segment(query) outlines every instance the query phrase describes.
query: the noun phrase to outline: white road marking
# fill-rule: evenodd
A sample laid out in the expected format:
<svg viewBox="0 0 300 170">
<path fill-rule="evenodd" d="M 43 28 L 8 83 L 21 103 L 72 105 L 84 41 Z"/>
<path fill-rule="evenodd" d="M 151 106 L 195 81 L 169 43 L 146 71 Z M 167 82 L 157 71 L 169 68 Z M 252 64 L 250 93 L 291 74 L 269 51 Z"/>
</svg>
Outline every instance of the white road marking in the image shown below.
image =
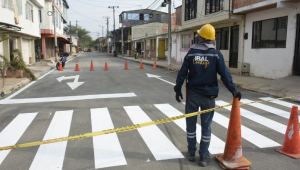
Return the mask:
<svg viewBox="0 0 300 170">
<path fill-rule="evenodd" d="M 54 143 L 43 145 L 40 146 L 30 167 L 30 170 L 42 170 L 40 169 L 47 170 L 61 170 L 63 165 L 64 158 L 67 145 L 67 141 L 63 141 L 63 142 Z M 72 118 L 73 111 L 57 111 L 54 116 L 48 129 L 43 139 L 44 140 L 46 140 L 58 138 L 65 137 L 69 136 L 70 127 Z"/>
<path fill-rule="evenodd" d="M 15 118 L 12 121 L 12 122 L 5 127 L 0 134 L 0 147 L 10 146 L 11 145 L 15 145 L 21 137 L 33 120 L 37 114 L 38 113 L 23 113 L 25 114 L 20 114 Z M 4 151 L 0 151 L 0 164 L 2 164 L 3 160 L 4 160 L 11 150 L 2 150 Z"/>
<path fill-rule="evenodd" d="M 85 100 L 94 99 L 113 98 L 133 97 L 135 97 L 137 96 L 133 93 L 115 93 L 113 94 L 105 94 L 91 95 L 73 96 L 54 97 L 42 98 L 32 98 L 18 99 L 4 100 L 0 101 L 0 104 L 13 104 L 30 103 L 38 103 L 49 102 L 68 101 Z"/>
<path fill-rule="evenodd" d="M 241 124 L 241 128 L 242 134 L 241 132 L 242 138 L 243 138 L 260 148 L 265 148 L 270 147 L 281 146 L 280 144 L 258 133 L 242 125 Z M 227 130 L 228 128 L 229 122 L 229 118 L 226 117 L 216 112 L 215 112 L 213 120 L 217 123 L 226 128 Z"/>
<path fill-rule="evenodd" d="M 171 159 L 184 158 L 184 157 L 181 153 L 174 145 L 164 134 L 156 125 L 145 127 L 144 127 L 137 129 L 141 136 L 152 153 L 156 160 L 164 160 Z M 125 106 L 124 108 L 126 111 L 128 115 L 134 124 L 138 124 L 152 121 L 142 109 L 138 106 Z"/>
<path fill-rule="evenodd" d="M 274 130 L 280 133 L 285 134 L 287 126 L 283 124 L 277 122 L 270 119 L 257 114 L 241 108 L 240 109 L 241 116 L 242 116 L 251 120 L 262 125 Z M 216 105 L 221 106 L 229 104 L 229 103 L 222 101 L 216 101 Z M 232 107 L 230 106 L 226 107 L 224 108 L 230 111 Z"/>
<path fill-rule="evenodd" d="M 287 112 L 283 110 L 279 109 L 266 105 L 259 103 L 251 103 L 253 104 L 249 104 L 249 105 L 265 111 L 285 118 L 288 119 L 290 118 L 290 112 Z M 241 102 L 244 103 L 252 102 L 252 100 L 245 99 L 241 99 Z M 300 123 L 300 120 L 299 121 Z"/>
<path fill-rule="evenodd" d="M 149 79 L 150 78 L 156 78 L 167 83 L 171 84 L 172 85 L 176 85 L 173 83 L 168 81 L 161 78 L 160 77 L 162 76 L 159 76 L 151 74 L 146 73 Z"/>
<path fill-rule="evenodd" d="M 211 142 L 209 148 L 210 153 L 213 154 L 223 153 L 225 146 L 225 142 L 213 134 L 211 134 Z M 154 106 L 157 108 L 168 117 L 173 117 L 183 115 L 183 113 L 182 113 L 172 106 L 168 104 L 155 104 Z M 174 123 L 178 125 L 182 130 L 186 132 L 186 123 L 185 119 L 178 119 L 180 120 L 175 120 Z M 201 127 L 198 123 L 197 126 L 196 135 L 198 143 L 200 143 L 201 137 Z"/>
<path fill-rule="evenodd" d="M 55 70 L 57 70 L 55 69 L 57 68 L 53 69 L 48 72 L 39 78 L 38 80 L 42 79 L 46 76 L 51 73 Z"/>
<path fill-rule="evenodd" d="M 94 154 L 95 164 L 95 169 L 122 165 L 127 165 L 127 163 L 123 152 L 119 141 L 116 133 L 112 133 L 114 134 L 109 134 L 101 136 L 97 136 L 93 137 Z M 110 116 L 107 108 L 96 108 L 91 110 L 92 132 L 101 131 L 114 128 L 114 126 Z"/>
<path fill-rule="evenodd" d="M 67 83 L 72 90 L 76 89 L 78 87 L 84 83 L 85 82 L 78 82 L 79 80 L 80 75 L 75 75 L 77 76 L 69 76 L 67 77 L 63 76 L 56 79 L 60 82 L 64 80 L 73 79 L 74 79 L 74 82 L 67 82 Z"/>
<path fill-rule="evenodd" d="M 6 101 L 9 100 L 17 95 L 29 87 L 37 81 L 32 81 L 32 82 L 25 86 L 21 89 L 16 92 L 3 100 L 0 100 L 0 104 L 2 101 Z"/>
<path fill-rule="evenodd" d="M 297 106 L 299 111 L 300 109 L 300 105 L 298 105 L 288 102 L 280 100 L 276 100 L 272 101 L 268 101 L 272 103 L 273 103 L 287 107 L 291 108 L 290 109 L 294 106 Z M 275 98 L 267 97 L 262 97 L 264 98 L 260 98 L 258 99 L 265 100 L 271 100 Z"/>
</svg>

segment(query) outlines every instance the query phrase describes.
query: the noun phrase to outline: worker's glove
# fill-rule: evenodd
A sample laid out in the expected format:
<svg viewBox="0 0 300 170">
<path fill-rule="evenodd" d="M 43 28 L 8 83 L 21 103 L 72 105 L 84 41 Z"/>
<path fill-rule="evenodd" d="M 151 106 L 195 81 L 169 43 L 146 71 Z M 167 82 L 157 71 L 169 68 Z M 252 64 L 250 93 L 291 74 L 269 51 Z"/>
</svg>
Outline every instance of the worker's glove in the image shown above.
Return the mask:
<svg viewBox="0 0 300 170">
<path fill-rule="evenodd" d="M 183 98 L 182 93 L 180 92 L 176 92 L 176 96 L 175 96 L 177 101 L 180 102 L 181 102 L 180 98 L 179 98 L 180 96 L 182 100 Z"/>
<path fill-rule="evenodd" d="M 239 98 L 239 101 L 241 99 L 242 95 L 240 92 L 237 92 L 236 95 L 234 95 L 235 98 Z"/>
</svg>

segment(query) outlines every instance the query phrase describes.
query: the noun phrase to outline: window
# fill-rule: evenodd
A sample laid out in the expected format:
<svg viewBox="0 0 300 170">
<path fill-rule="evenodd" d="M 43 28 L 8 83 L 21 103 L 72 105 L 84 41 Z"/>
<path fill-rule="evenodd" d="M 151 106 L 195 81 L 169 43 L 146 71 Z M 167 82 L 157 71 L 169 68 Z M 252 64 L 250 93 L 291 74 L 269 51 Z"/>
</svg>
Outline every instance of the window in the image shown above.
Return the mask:
<svg viewBox="0 0 300 170">
<path fill-rule="evenodd" d="M 145 21 L 149 21 L 149 14 L 144 14 L 144 19 Z"/>
<path fill-rule="evenodd" d="M 41 24 L 42 22 L 42 12 L 43 11 L 39 10 L 39 18 Z"/>
<path fill-rule="evenodd" d="M 146 50 L 150 50 L 150 40 L 146 40 Z"/>
<path fill-rule="evenodd" d="M 59 27 L 61 30 L 61 23 L 62 19 L 61 21 L 62 17 L 60 13 L 59 15 Z"/>
<path fill-rule="evenodd" d="M 229 33 L 229 28 L 227 27 L 225 28 L 220 28 L 216 29 L 216 49 L 219 50 L 228 50 Z"/>
<path fill-rule="evenodd" d="M 253 22 L 252 47 L 253 48 L 284 48 L 286 47 L 287 27 L 287 23 L 288 17 L 286 16 L 287 17 L 283 17 L 271 19 L 260 21 Z"/>
<path fill-rule="evenodd" d="M 139 14 L 139 20 L 144 20 L 144 14 Z"/>
<path fill-rule="evenodd" d="M 4 8 L 6 8 L 7 4 L 7 0 L 1 0 L 1 6 Z"/>
<path fill-rule="evenodd" d="M 16 3 L 17 3 L 18 13 L 20 15 L 22 15 L 22 0 L 17 0 Z"/>
<path fill-rule="evenodd" d="M 8 3 L 7 4 L 8 9 L 14 12 L 14 4 L 13 0 L 7 0 Z"/>
<path fill-rule="evenodd" d="M 27 19 L 33 22 L 33 6 L 29 3 L 28 2 L 25 4 L 26 18 Z"/>
<path fill-rule="evenodd" d="M 182 48 L 185 49 L 189 49 L 190 47 L 190 35 L 188 34 L 183 34 L 182 37 Z"/>
<path fill-rule="evenodd" d="M 155 39 L 151 39 L 151 50 L 154 50 L 155 48 Z"/>
<path fill-rule="evenodd" d="M 185 0 L 185 21 L 190 20 L 196 18 L 197 14 L 197 0 Z"/>
<path fill-rule="evenodd" d="M 223 10 L 224 2 L 224 0 L 206 0 L 205 11 L 206 16 L 208 14 L 209 14 L 217 12 Z"/>
<path fill-rule="evenodd" d="M 56 27 L 58 27 L 58 11 L 55 11 L 55 15 L 56 19 L 55 17 L 56 21 Z"/>
</svg>

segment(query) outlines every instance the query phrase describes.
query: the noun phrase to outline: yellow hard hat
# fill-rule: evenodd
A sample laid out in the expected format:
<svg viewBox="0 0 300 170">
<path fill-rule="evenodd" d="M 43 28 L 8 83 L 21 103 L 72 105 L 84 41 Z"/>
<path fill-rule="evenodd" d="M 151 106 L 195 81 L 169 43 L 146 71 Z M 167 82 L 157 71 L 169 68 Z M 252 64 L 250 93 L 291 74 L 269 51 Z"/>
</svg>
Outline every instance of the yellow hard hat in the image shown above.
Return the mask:
<svg viewBox="0 0 300 170">
<path fill-rule="evenodd" d="M 202 26 L 200 30 L 197 31 L 199 35 L 205 39 L 210 40 L 215 40 L 215 29 L 212 25 L 208 24 L 207 24 L 203 26 Z"/>
</svg>

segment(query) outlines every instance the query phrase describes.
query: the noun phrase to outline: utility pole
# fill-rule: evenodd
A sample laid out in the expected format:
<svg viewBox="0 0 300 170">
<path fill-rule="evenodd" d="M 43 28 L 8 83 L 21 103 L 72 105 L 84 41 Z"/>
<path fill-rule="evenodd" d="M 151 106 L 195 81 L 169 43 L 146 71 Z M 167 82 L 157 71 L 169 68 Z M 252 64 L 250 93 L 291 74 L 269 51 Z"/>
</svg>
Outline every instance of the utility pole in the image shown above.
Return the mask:
<svg viewBox="0 0 300 170">
<path fill-rule="evenodd" d="M 171 47 L 172 43 L 171 36 L 171 23 L 172 25 L 171 20 L 172 22 L 171 17 L 171 0 L 168 0 L 168 7 L 169 17 L 168 32 L 168 42 L 169 40 L 168 45 L 168 51 L 169 55 L 168 56 L 168 66 L 170 69 L 171 65 Z"/>
<path fill-rule="evenodd" d="M 109 31 L 109 17 L 105 16 L 107 17 L 103 17 L 106 18 L 107 22 L 107 35 L 106 38 L 108 42 L 108 38 L 109 34 L 108 35 Z M 109 51 L 108 46 L 107 48 L 107 54 Z"/>
<path fill-rule="evenodd" d="M 72 43 L 72 39 L 71 34 L 72 36 L 71 32 L 72 28 L 71 27 L 71 20 L 70 23 L 70 32 L 69 30 L 70 36 L 70 40 Z M 72 44 L 70 44 L 70 54 L 72 54 Z"/>
<path fill-rule="evenodd" d="M 123 23 L 122 25 L 122 30 L 121 28 L 122 32 L 122 48 L 121 46 L 122 50 L 122 57 L 124 57 L 124 48 L 123 35 Z"/>
<path fill-rule="evenodd" d="M 113 17 L 114 25 L 113 23 L 114 27 L 114 36 L 113 35 L 114 39 L 114 51 L 116 51 L 115 40 L 116 35 L 115 34 L 116 34 L 115 29 L 115 8 L 119 8 L 119 6 L 110 6 L 107 8 L 113 8 Z"/>
<path fill-rule="evenodd" d="M 98 52 L 100 49 L 100 33 L 98 33 L 98 42 L 99 46 L 98 47 Z"/>
<path fill-rule="evenodd" d="M 53 19 L 54 18 L 53 22 L 54 26 L 54 33 L 55 47 L 55 61 L 56 63 L 58 59 L 57 58 L 57 42 L 56 27 L 56 14 L 54 4 L 54 0 L 52 2 L 52 17 L 54 15 Z"/>
<path fill-rule="evenodd" d="M 99 25 L 101 28 L 102 26 L 102 36 L 101 40 L 102 44 L 101 50 L 103 50 L 103 26 Z"/>
</svg>

